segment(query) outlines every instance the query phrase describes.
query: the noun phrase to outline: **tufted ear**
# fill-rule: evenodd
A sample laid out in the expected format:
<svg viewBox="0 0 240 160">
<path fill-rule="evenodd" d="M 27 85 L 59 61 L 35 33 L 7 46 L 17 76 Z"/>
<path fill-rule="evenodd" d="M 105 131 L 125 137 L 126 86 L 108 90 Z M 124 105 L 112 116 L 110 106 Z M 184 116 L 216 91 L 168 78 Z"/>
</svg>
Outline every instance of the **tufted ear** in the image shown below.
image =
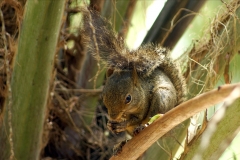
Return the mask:
<svg viewBox="0 0 240 160">
<path fill-rule="evenodd" d="M 137 86 L 139 85 L 138 80 L 138 75 L 135 67 L 133 64 L 132 76 L 134 85 Z"/>
<path fill-rule="evenodd" d="M 113 74 L 114 70 L 113 68 L 108 68 L 107 73 L 106 71 L 106 76 L 107 78 L 111 76 Z"/>
</svg>

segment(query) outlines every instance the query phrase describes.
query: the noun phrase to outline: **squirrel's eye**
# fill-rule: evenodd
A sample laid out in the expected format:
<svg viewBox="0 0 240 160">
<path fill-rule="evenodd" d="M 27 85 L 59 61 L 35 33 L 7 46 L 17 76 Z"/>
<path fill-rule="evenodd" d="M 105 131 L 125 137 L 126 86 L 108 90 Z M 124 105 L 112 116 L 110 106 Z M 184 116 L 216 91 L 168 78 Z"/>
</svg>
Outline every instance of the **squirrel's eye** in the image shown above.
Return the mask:
<svg viewBox="0 0 240 160">
<path fill-rule="evenodd" d="M 125 104 L 126 104 L 130 103 L 132 99 L 131 96 L 132 95 L 128 95 L 125 100 Z"/>
</svg>

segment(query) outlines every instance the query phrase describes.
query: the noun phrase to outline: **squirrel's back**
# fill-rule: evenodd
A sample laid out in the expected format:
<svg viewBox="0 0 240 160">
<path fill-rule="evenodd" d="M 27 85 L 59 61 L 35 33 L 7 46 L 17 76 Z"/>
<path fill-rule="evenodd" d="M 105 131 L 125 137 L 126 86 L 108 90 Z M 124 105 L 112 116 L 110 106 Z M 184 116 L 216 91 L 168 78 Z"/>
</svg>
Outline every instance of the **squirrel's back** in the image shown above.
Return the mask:
<svg viewBox="0 0 240 160">
<path fill-rule="evenodd" d="M 134 63 L 135 67 L 139 73 L 139 74 L 143 74 L 146 76 L 148 76 L 153 73 L 155 69 L 160 68 L 169 78 L 173 84 L 177 92 L 177 96 L 178 102 L 177 100 L 177 105 L 181 103 L 185 100 L 186 96 L 186 87 L 185 80 L 181 72 L 181 69 L 177 61 L 174 61 L 170 56 L 170 52 L 168 49 L 158 46 L 150 45 L 146 45 L 144 46 L 139 48 L 138 50 L 134 51 L 136 55 L 137 56 L 131 60 L 135 62 Z"/>
</svg>

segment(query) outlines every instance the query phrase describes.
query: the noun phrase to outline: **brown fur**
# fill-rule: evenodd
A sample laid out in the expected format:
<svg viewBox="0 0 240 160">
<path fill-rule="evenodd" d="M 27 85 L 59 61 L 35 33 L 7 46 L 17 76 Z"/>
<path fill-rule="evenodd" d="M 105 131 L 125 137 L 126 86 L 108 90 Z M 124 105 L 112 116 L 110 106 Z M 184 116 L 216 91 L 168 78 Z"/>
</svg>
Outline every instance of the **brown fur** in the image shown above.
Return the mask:
<svg viewBox="0 0 240 160">
<path fill-rule="evenodd" d="M 147 123 L 150 117 L 158 113 L 164 113 L 184 101 L 185 93 L 185 82 L 180 70 L 175 61 L 170 58 L 168 50 L 159 46 L 145 45 L 136 50 L 132 51 L 126 48 L 123 40 L 116 39 L 116 34 L 111 30 L 111 26 L 109 22 L 103 18 L 99 16 L 99 14 L 91 10 L 83 9 L 84 17 L 84 24 L 82 32 L 86 44 L 93 55 L 107 64 L 109 69 L 107 73 L 107 80 L 103 92 L 103 101 L 107 108 L 110 119 L 107 127 L 114 132 L 119 132 L 127 130 L 132 135 L 134 128 L 142 124 Z M 129 95 L 130 97 L 130 103 L 129 100 Z"/>
</svg>

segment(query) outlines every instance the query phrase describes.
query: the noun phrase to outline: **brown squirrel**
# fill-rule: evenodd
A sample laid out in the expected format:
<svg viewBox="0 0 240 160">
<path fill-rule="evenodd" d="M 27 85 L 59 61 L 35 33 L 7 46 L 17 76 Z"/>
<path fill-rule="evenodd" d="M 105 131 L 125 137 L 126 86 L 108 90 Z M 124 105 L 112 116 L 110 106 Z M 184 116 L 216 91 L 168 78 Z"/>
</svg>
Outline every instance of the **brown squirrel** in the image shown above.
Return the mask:
<svg viewBox="0 0 240 160">
<path fill-rule="evenodd" d="M 126 48 L 123 40 L 118 38 L 111 28 L 111 24 L 96 12 L 88 9 L 83 9 L 84 26 L 81 32 L 89 49 L 97 59 L 101 60 L 107 64 L 108 69 L 106 74 L 107 78 L 102 94 L 104 104 L 107 108 L 109 116 L 109 120 L 107 125 L 110 130 L 116 133 L 126 131 L 132 135 L 136 127 L 137 127 L 148 122 L 151 117 L 159 113 L 165 113 L 185 100 L 184 99 L 186 93 L 185 82 L 180 70 L 175 61 L 171 59 L 168 50 L 159 46 L 145 45 L 136 50 L 130 50 Z"/>
</svg>

